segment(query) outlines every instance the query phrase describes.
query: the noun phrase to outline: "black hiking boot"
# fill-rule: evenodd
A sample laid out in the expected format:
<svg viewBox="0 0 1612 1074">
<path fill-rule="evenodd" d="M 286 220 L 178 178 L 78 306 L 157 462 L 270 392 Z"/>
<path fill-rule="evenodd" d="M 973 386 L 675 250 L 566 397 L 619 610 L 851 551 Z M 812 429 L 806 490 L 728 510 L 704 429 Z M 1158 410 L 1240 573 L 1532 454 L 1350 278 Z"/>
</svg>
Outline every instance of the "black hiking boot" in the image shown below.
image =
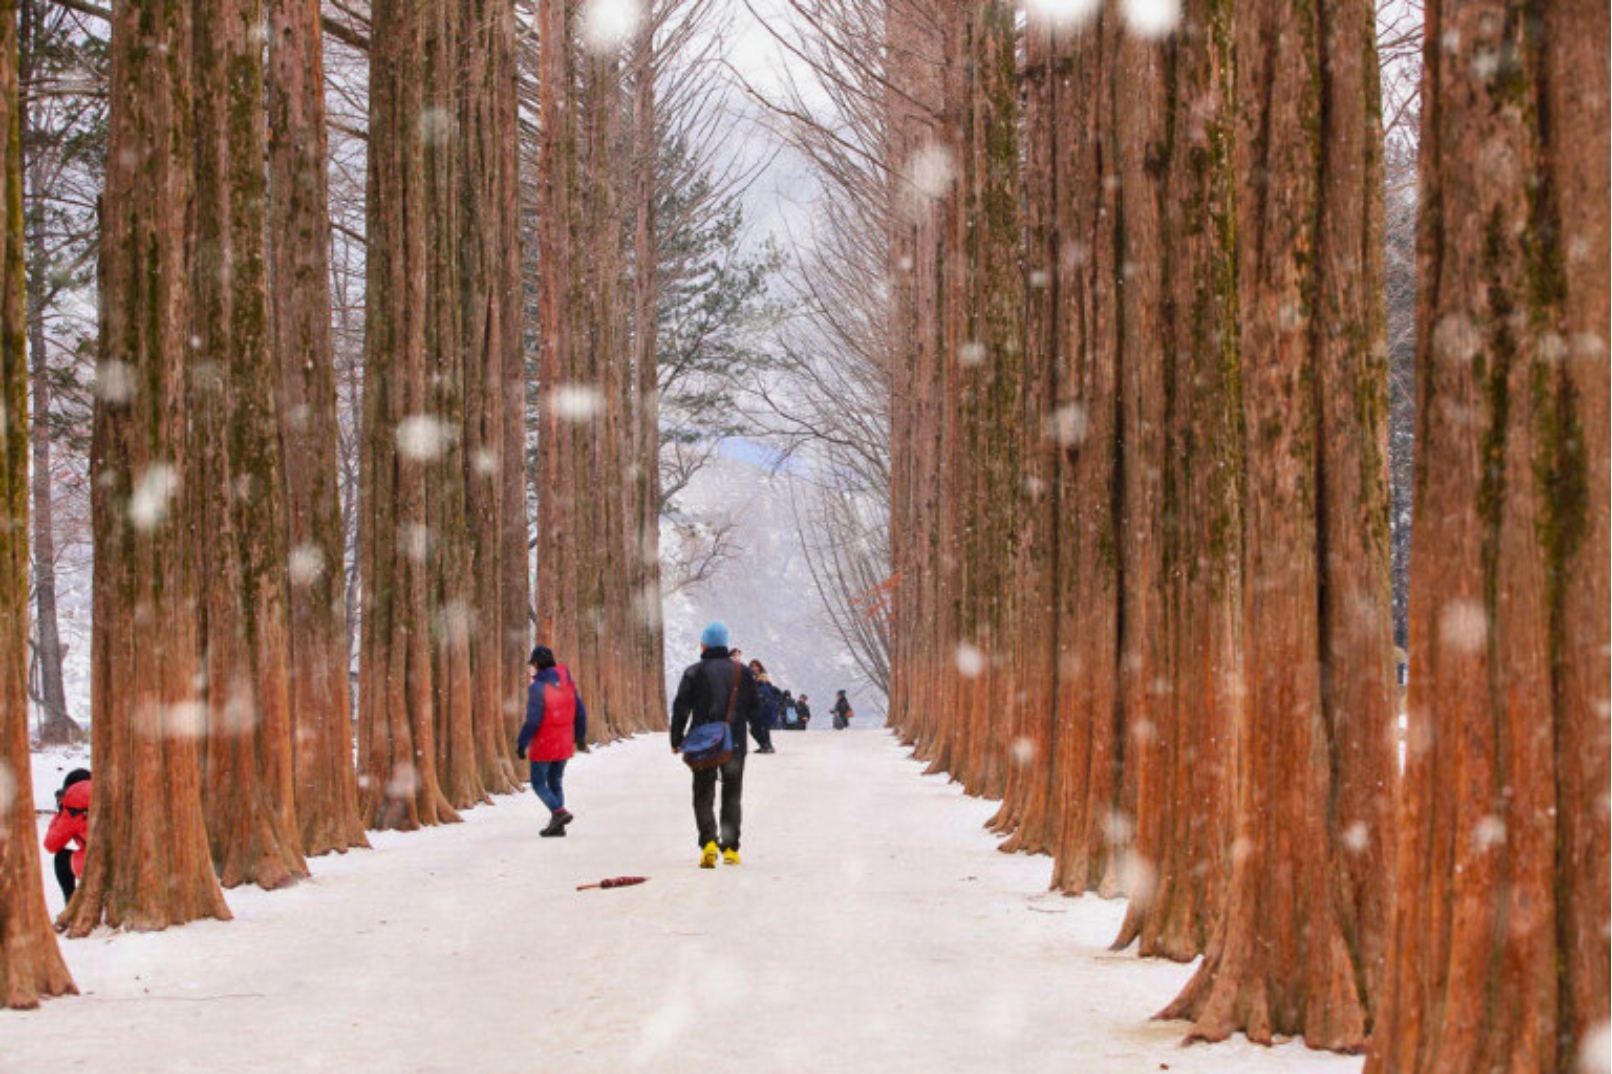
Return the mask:
<svg viewBox="0 0 1612 1074">
<path fill-rule="evenodd" d="M 560 814 L 554 814 L 549 823 L 539 834 L 542 837 L 562 837 L 566 836 L 565 823 Z"/>
</svg>

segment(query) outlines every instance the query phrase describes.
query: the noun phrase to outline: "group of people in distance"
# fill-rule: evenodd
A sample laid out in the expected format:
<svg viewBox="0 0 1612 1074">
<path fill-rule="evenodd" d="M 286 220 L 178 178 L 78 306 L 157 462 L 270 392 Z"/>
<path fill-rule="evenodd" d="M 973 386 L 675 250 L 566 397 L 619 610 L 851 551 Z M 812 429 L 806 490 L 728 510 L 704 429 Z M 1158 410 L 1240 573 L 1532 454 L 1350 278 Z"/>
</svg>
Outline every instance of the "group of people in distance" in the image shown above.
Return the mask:
<svg viewBox="0 0 1612 1074">
<path fill-rule="evenodd" d="M 774 686 L 760 660 L 744 661 L 741 649 L 730 647 L 729 629 L 719 621 L 706 625 L 700 637 L 700 659 L 684 670 L 672 705 L 669 743 L 674 754 L 681 753 L 692 729 L 725 721 L 729 726 L 720 760 L 692 770 L 693 806 L 701 868 L 713 868 L 719 861 L 738 866 L 742 815 L 742 789 L 748 737 L 754 736 L 758 753 L 775 753 L 770 731 L 783 728 L 804 730 L 811 717 L 805 694 L 798 699 Z M 532 790 L 550 811 L 550 822 L 539 832 L 542 837 L 564 837 L 574 815 L 565 807 L 563 777 L 567 761 L 578 751 L 586 751 L 586 708 L 569 671 L 545 645 L 532 650 L 526 718 L 517 741 L 517 756 L 529 762 Z M 839 690 L 833 710 L 835 728 L 848 728 L 852 712 L 844 690 Z M 716 787 L 722 787 L 718 814 Z"/>
<path fill-rule="evenodd" d="M 701 632 L 699 660 L 685 669 L 672 705 L 670 735 L 672 752 L 682 752 L 685 737 L 693 727 L 727 720 L 731 733 L 731 755 L 719 765 L 693 771 L 693 806 L 702 868 L 714 867 L 719 858 L 731 865 L 739 865 L 741 802 L 747 733 L 755 739 L 758 753 L 776 753 L 770 737 L 774 729 L 805 730 L 812 718 L 806 694 L 796 697 L 774 685 L 760 660 L 743 661 L 742 650 L 730 647 L 727 626 L 714 621 Z M 533 792 L 550 812 L 549 823 L 538 833 L 543 837 L 564 837 L 575 816 L 565 806 L 564 776 L 568 761 L 578 752 L 587 752 L 587 709 L 567 666 L 558 663 L 552 649 L 540 644 L 531 651 L 526 716 L 516 742 L 516 757 L 528 761 Z M 57 811 L 47 830 L 43 846 L 54 858 L 54 870 L 65 900 L 71 900 L 84 867 L 92 776 L 86 769 L 74 769 L 56 793 Z M 853 713 L 843 689 L 838 691 L 832 711 L 834 728 L 845 730 Z M 722 784 L 720 819 L 716 809 L 716 785 Z"/>
</svg>

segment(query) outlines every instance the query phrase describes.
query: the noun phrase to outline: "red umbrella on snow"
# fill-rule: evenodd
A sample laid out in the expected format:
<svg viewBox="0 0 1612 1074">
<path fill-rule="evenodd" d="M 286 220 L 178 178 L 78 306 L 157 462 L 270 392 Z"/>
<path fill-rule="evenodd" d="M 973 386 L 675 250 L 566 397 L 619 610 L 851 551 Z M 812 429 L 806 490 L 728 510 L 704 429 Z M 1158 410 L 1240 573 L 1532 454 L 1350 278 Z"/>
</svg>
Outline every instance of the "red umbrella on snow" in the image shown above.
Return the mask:
<svg viewBox="0 0 1612 1074">
<path fill-rule="evenodd" d="M 621 876 L 623 877 L 608 878 L 595 883 L 578 885 L 577 891 L 593 889 L 609 889 L 636 885 L 646 882 L 648 878 L 639 876 Z"/>
</svg>

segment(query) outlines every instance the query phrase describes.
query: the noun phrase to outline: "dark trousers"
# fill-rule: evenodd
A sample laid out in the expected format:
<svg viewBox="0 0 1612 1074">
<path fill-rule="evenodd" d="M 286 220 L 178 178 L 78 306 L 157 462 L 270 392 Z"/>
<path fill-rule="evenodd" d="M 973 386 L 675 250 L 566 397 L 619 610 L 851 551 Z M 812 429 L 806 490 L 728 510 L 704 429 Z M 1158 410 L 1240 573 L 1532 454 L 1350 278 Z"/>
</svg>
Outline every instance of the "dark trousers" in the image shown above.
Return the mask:
<svg viewBox="0 0 1612 1074">
<path fill-rule="evenodd" d="M 76 879 L 72 865 L 73 849 L 69 847 L 58 852 L 54 856 L 54 869 L 56 878 L 63 892 L 64 901 L 70 901 L 76 889 Z"/>
<path fill-rule="evenodd" d="M 693 772 L 693 803 L 700 847 L 714 841 L 723 849 L 738 850 L 740 837 L 742 781 L 745 758 L 743 754 L 736 754 L 720 767 Z M 722 787 L 720 829 L 714 811 L 715 790 L 719 774 Z"/>
<path fill-rule="evenodd" d="M 764 750 L 771 749 L 770 728 L 765 724 L 758 721 L 751 726 L 751 734 L 759 747 Z"/>
</svg>

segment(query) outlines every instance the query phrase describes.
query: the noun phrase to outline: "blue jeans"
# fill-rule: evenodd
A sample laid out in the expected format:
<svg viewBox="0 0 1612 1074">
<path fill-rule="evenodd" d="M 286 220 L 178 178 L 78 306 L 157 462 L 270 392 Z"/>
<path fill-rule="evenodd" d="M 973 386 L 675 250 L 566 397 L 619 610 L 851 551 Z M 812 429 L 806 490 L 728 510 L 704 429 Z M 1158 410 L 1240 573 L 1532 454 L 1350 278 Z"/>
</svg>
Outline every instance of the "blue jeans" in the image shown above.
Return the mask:
<svg viewBox="0 0 1612 1074">
<path fill-rule="evenodd" d="M 559 760 L 550 762 L 530 761 L 530 774 L 531 784 L 536 795 L 551 812 L 557 813 L 564 809 L 563 776 L 567 761 Z"/>
</svg>

